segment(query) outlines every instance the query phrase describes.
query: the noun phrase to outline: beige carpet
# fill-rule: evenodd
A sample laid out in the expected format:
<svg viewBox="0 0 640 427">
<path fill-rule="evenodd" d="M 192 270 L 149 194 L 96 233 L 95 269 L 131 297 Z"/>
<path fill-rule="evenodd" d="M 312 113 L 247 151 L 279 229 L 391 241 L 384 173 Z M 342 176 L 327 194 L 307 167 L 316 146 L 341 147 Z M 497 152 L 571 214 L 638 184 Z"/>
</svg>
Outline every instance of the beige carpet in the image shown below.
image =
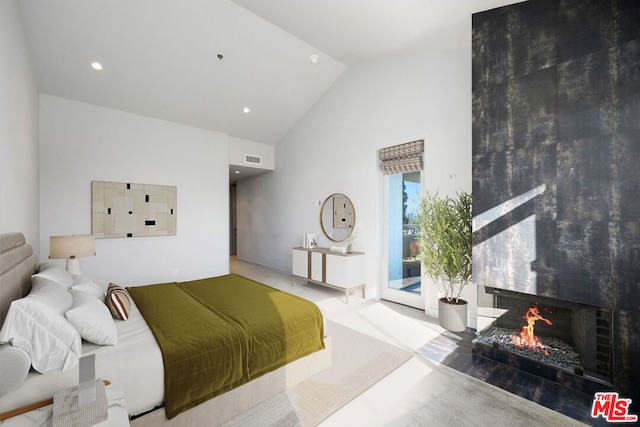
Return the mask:
<svg viewBox="0 0 640 427">
<path fill-rule="evenodd" d="M 396 347 L 355 331 L 331 321 L 327 321 L 326 328 L 327 335 L 331 336 L 333 341 L 332 365 L 320 373 L 300 383 L 291 389 L 281 393 L 222 425 L 226 427 L 265 426 L 281 427 L 296 426 L 315 426 L 345 404 L 410 359 L 413 355 Z"/>
</svg>

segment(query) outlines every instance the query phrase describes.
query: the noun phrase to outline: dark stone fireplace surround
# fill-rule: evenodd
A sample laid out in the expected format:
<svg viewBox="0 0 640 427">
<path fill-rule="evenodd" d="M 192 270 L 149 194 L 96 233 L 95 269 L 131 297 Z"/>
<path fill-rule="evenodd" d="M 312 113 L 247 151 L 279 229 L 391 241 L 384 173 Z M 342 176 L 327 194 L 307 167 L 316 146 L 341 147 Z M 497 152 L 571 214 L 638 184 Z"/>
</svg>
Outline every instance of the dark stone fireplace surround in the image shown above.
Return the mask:
<svg viewBox="0 0 640 427">
<path fill-rule="evenodd" d="M 558 300 L 557 307 L 572 303 L 604 310 L 610 323 L 610 383 L 623 396 L 633 399 L 637 409 L 640 398 L 640 255 L 640 139 L 640 0 L 531 0 L 473 15 L 472 81 L 473 99 L 473 201 L 474 218 L 533 189 L 545 187 L 539 195 L 481 228 L 474 229 L 473 280 L 480 287 Z M 536 222 L 530 239 L 535 249 L 536 260 L 521 260 L 520 241 L 512 239 L 503 245 L 483 245 L 531 218 Z M 531 270 L 534 283 L 504 280 L 521 276 L 523 264 Z"/>
</svg>

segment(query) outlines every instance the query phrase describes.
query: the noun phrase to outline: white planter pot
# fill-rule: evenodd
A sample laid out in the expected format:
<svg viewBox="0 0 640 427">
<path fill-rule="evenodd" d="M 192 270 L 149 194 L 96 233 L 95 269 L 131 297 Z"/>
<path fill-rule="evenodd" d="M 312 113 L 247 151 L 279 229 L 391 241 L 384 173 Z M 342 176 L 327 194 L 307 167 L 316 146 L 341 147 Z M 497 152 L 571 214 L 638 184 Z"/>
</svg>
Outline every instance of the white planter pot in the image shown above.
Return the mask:
<svg viewBox="0 0 640 427">
<path fill-rule="evenodd" d="M 440 326 L 452 332 L 462 332 L 466 330 L 468 318 L 468 305 L 467 301 L 460 299 L 458 304 L 447 302 L 446 298 L 440 298 L 438 302 L 438 317 Z"/>
</svg>

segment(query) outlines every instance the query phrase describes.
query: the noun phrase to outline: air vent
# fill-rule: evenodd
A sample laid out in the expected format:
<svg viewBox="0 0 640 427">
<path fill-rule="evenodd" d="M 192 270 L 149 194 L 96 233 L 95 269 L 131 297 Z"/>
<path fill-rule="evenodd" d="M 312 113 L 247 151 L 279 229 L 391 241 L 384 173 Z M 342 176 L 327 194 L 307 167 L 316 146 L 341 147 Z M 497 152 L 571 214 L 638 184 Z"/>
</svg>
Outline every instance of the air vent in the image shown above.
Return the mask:
<svg viewBox="0 0 640 427">
<path fill-rule="evenodd" d="M 245 154 L 245 163 L 246 163 L 254 165 L 261 165 L 261 158 L 260 156 Z"/>
</svg>

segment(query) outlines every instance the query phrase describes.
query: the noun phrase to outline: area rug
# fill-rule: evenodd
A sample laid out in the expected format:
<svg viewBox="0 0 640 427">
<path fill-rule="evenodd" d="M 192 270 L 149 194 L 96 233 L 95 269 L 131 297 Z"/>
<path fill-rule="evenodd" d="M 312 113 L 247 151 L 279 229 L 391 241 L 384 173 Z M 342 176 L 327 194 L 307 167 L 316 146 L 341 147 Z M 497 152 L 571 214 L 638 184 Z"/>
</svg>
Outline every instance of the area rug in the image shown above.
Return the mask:
<svg viewBox="0 0 640 427">
<path fill-rule="evenodd" d="M 403 364 L 412 357 L 411 353 L 364 334 L 355 331 L 332 321 L 326 321 L 326 332 L 332 339 L 333 346 L 332 363 L 330 367 L 290 389 L 282 392 L 222 425 L 228 427 L 264 426 L 281 427 L 300 427 L 315 426 L 344 405 Z"/>
</svg>

